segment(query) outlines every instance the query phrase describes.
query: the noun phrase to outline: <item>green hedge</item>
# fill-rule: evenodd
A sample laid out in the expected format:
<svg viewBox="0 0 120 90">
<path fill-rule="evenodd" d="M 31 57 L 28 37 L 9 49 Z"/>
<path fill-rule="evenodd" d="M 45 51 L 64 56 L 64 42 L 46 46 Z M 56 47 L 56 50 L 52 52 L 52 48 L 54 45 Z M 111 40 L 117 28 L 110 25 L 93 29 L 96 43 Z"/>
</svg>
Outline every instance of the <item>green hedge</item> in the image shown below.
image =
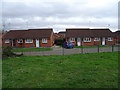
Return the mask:
<svg viewBox="0 0 120 90">
<path fill-rule="evenodd" d="M 59 39 L 55 39 L 55 44 L 58 45 L 62 45 L 64 41 L 65 40 L 61 38 Z"/>
</svg>

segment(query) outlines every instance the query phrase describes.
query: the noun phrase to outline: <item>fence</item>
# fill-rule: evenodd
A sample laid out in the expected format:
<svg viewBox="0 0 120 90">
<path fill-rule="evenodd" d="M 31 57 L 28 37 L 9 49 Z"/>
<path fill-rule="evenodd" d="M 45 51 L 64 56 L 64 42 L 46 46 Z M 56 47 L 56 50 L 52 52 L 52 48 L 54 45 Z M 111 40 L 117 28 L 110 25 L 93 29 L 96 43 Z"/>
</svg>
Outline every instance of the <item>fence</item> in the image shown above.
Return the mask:
<svg viewBox="0 0 120 90">
<path fill-rule="evenodd" d="M 109 52 L 120 51 L 119 47 L 120 49 L 120 45 L 113 45 L 101 46 L 97 45 L 99 46 L 85 46 L 75 47 L 71 49 L 67 49 L 62 47 L 57 46 L 53 46 L 51 49 L 53 50 L 45 51 L 29 51 L 25 52 L 27 51 L 15 52 L 18 53 L 23 53 L 25 55 L 29 55 L 31 56 L 34 55 L 32 56 L 37 55 L 41 55 L 39 56 L 46 55 L 64 55 L 79 54 L 90 53 L 94 53 Z"/>
</svg>

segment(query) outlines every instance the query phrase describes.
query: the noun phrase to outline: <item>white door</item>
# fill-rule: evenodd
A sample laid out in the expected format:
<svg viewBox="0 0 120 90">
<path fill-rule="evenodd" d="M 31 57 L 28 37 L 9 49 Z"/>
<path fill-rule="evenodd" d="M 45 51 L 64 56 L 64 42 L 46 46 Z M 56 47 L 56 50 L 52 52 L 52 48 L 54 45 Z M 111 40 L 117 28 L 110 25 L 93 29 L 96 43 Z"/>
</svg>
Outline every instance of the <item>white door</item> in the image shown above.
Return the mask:
<svg viewBox="0 0 120 90">
<path fill-rule="evenodd" d="M 39 44 L 39 39 L 36 39 L 36 47 L 37 47 L 41 46 Z"/>
<path fill-rule="evenodd" d="M 105 45 L 105 37 L 103 37 L 102 40 L 102 45 Z"/>
<path fill-rule="evenodd" d="M 81 46 L 81 38 L 77 38 L 77 46 Z"/>
</svg>

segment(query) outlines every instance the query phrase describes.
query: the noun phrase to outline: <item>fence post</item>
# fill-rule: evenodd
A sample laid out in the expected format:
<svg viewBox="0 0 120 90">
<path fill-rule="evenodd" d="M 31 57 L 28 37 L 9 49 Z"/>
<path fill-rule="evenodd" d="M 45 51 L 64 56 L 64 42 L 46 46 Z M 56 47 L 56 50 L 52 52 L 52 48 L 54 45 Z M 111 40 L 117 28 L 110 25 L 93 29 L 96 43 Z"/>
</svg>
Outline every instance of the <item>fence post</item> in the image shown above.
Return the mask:
<svg viewBox="0 0 120 90">
<path fill-rule="evenodd" d="M 22 50 L 22 53 L 21 53 L 23 56 L 23 42 L 21 46 Z"/>
<path fill-rule="evenodd" d="M 99 52 L 99 44 L 98 46 L 98 54 Z"/>
<path fill-rule="evenodd" d="M 62 51 L 62 55 L 64 55 L 64 47 L 61 48 L 63 48 Z"/>
<path fill-rule="evenodd" d="M 114 45 L 112 45 L 112 53 L 114 50 Z"/>
<path fill-rule="evenodd" d="M 81 44 L 81 53 L 83 53 L 83 46 Z"/>
</svg>

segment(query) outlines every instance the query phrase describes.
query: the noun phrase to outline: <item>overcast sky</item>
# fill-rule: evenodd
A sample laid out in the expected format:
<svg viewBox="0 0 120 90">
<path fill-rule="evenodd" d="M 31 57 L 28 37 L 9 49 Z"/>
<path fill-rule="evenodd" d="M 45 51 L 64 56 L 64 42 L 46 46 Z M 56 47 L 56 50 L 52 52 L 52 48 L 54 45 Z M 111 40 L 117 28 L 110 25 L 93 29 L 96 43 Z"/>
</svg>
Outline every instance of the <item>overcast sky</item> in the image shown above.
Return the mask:
<svg viewBox="0 0 120 90">
<path fill-rule="evenodd" d="M 55 32 L 61 31 L 65 31 L 65 28 L 89 28 L 109 28 L 113 31 L 116 31 L 118 28 L 118 1 L 120 0 L 2 0 L 3 20 L 4 25 L 6 30 L 13 29 L 19 29 L 38 28 L 53 28 Z"/>
</svg>

